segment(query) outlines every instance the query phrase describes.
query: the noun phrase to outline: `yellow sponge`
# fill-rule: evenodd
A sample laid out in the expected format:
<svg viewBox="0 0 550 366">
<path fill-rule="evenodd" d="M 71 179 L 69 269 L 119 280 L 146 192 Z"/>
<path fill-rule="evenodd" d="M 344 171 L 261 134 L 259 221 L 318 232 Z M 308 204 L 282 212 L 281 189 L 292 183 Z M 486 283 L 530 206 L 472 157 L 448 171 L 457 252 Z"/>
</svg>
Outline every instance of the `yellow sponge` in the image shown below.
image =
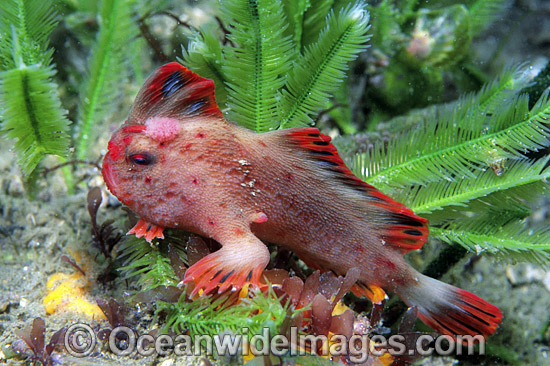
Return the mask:
<svg viewBox="0 0 550 366">
<path fill-rule="evenodd" d="M 101 319 L 105 319 L 105 316 L 97 304 L 90 302 L 87 298 L 87 291 L 89 288 L 89 281 L 85 275 L 79 272 L 76 272 L 70 275 L 58 272 L 51 275 L 47 282 L 47 294 L 42 301 L 47 314 L 70 312 L 81 314 L 97 320 Z"/>
</svg>

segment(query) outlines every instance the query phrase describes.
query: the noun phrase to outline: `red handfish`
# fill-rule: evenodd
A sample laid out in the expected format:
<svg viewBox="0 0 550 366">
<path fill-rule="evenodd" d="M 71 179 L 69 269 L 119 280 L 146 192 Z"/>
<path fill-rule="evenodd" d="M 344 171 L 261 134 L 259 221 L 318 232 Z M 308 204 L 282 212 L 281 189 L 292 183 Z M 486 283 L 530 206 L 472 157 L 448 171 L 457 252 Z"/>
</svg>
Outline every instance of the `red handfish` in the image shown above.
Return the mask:
<svg viewBox="0 0 550 366">
<path fill-rule="evenodd" d="M 258 134 L 226 121 L 214 100 L 214 83 L 195 74 L 176 62 L 161 67 L 148 78 L 138 95 L 127 120 L 110 141 L 102 172 L 109 190 L 142 218 L 130 232 L 150 240 L 162 236 L 163 227 L 179 228 L 214 239 L 222 245 L 221 249 L 205 257 L 187 270 L 184 282 L 195 282 L 195 293 L 202 289 L 204 295 L 217 288 L 221 292 L 230 288 L 239 289 L 248 283 L 257 284 L 271 256 L 263 241 L 288 247 L 310 266 L 343 275 L 354 266 L 360 269 L 360 281 L 353 291 L 380 303 L 388 290 L 396 293 L 408 306 L 417 306 L 420 319 L 440 333 L 451 335 L 489 335 L 495 332 L 503 316 L 499 309 L 473 294 L 423 275 L 411 267 L 402 256 L 409 251 L 420 248 L 427 240 L 429 222 L 358 178 L 347 168 L 329 138 L 314 128 L 295 128 Z"/>
</svg>

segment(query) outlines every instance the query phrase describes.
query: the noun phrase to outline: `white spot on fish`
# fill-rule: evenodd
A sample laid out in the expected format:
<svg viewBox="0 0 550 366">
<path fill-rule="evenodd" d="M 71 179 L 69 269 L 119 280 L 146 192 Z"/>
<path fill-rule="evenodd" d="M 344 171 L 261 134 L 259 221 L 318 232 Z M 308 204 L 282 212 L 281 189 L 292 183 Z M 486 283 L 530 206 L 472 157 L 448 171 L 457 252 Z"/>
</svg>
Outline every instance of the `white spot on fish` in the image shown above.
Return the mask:
<svg viewBox="0 0 550 366">
<path fill-rule="evenodd" d="M 239 159 L 241 160 L 237 160 L 239 161 L 237 162 L 243 166 L 245 166 L 250 165 L 249 161 L 248 163 L 247 160 L 243 159 Z"/>
</svg>

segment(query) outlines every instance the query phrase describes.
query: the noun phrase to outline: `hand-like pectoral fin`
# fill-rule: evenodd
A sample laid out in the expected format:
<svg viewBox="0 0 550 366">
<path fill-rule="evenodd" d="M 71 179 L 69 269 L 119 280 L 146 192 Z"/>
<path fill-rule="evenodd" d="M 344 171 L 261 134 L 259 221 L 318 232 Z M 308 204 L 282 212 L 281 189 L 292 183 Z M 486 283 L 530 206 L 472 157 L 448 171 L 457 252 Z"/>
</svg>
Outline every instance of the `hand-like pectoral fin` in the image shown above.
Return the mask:
<svg viewBox="0 0 550 366">
<path fill-rule="evenodd" d="M 151 243 L 154 238 L 164 239 L 163 232 L 164 228 L 153 224 L 150 224 L 143 219 L 139 219 L 138 223 L 127 233 L 127 235 L 134 234 L 139 238 L 141 237 L 145 237 L 146 241 Z"/>
<path fill-rule="evenodd" d="M 270 257 L 268 249 L 260 240 L 251 233 L 243 239 L 236 241 L 225 243 L 221 249 L 204 257 L 188 269 L 185 274 L 185 277 L 182 283 L 187 283 L 193 281 L 195 285 L 192 296 L 202 290 L 201 295 L 207 294 L 218 286 L 218 294 L 230 288 L 238 290 L 249 284 L 256 286 L 260 286 L 260 278 L 261 274 L 267 265 Z"/>
</svg>

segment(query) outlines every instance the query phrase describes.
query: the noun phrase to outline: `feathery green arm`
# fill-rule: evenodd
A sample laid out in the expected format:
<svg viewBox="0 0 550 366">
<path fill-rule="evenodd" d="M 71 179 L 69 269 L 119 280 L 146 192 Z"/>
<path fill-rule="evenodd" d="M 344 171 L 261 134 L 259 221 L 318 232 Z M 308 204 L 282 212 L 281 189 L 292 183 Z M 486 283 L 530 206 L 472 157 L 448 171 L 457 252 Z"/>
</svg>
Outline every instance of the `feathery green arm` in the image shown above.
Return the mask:
<svg viewBox="0 0 550 366">
<path fill-rule="evenodd" d="M 447 179 L 455 175 L 461 177 L 475 178 L 474 170 L 481 166 L 491 165 L 494 156 L 501 158 L 519 159 L 524 150 L 536 150 L 544 147 L 548 144 L 550 112 L 550 103 L 545 96 L 539 102 L 539 107 L 535 106 L 529 118 L 503 130 L 469 139 L 469 135 L 475 135 L 476 131 L 463 129 L 460 136 L 454 123 L 441 124 L 432 126 L 435 133 L 435 128 L 446 131 L 442 132 L 445 139 L 441 145 L 448 142 L 448 146 L 437 149 L 438 140 L 436 136 L 432 137 L 435 142 L 430 142 L 427 138 L 429 131 L 423 130 L 417 135 L 405 133 L 391 144 L 395 151 L 388 151 L 388 159 L 380 164 L 375 159 L 381 157 L 380 153 L 374 152 L 364 159 L 362 167 L 359 171 L 367 183 L 380 186 L 395 187 L 410 184 L 420 184 Z M 416 156 L 408 156 L 402 151 L 412 151 L 416 145 Z M 468 125 L 460 120 L 455 122 L 457 126 Z M 422 143 L 414 140 L 423 134 Z M 478 126 L 479 131 L 483 131 L 483 123 Z M 378 167 L 376 174 L 369 173 Z M 426 149 L 430 153 L 423 153 Z M 518 109 L 520 116 L 522 111 Z M 474 118 L 475 114 L 469 114 Z"/>
<path fill-rule="evenodd" d="M 445 181 L 433 183 L 418 187 L 414 193 L 402 194 L 398 199 L 409 207 L 415 212 L 419 214 L 426 214 L 448 206 L 459 205 L 464 205 L 472 200 L 480 197 L 484 197 L 492 193 L 509 189 L 536 182 L 550 177 L 550 169 L 545 165 L 549 162 L 550 158 L 546 158 L 538 161 L 534 161 L 518 160 L 506 166 L 506 162 L 503 162 L 505 172 L 501 174 L 497 174 L 490 168 L 482 172 L 474 178 L 468 179 L 460 179 L 453 181 Z"/>
<path fill-rule="evenodd" d="M 220 109 L 225 109 L 227 102 L 227 92 L 225 84 L 226 79 L 223 73 L 222 66 L 224 63 L 224 59 L 221 46 L 219 41 L 215 36 L 213 30 L 205 29 L 195 35 L 189 44 L 187 51 L 183 48 L 183 59 L 179 60 L 182 64 L 195 72 L 205 78 L 213 79 L 215 86 L 215 97 Z"/>
<path fill-rule="evenodd" d="M 470 31 L 472 36 L 478 35 L 485 30 L 495 21 L 501 17 L 504 12 L 510 7 L 512 1 L 506 0 L 477 0 L 468 8 L 470 15 Z"/>
<path fill-rule="evenodd" d="M 133 1 L 115 0 L 106 0 L 102 2 L 101 15 L 101 23 L 97 41 L 93 49 L 89 68 L 88 83 L 84 87 L 80 99 L 78 125 L 78 135 L 76 139 L 76 154 L 78 159 L 86 159 L 93 129 L 113 104 L 114 94 L 120 91 L 120 87 L 128 74 L 129 67 L 124 48 L 131 47 L 131 43 L 137 34 L 137 27 L 132 21 L 130 15 Z"/>
<path fill-rule="evenodd" d="M 311 116 L 316 113 L 325 106 L 331 93 L 335 91 L 346 75 L 347 63 L 355 58 L 364 49 L 369 38 L 367 34 L 369 17 L 362 4 L 348 7 L 337 14 L 331 13 L 327 21 L 328 25 L 320 35 L 318 41 L 306 50 L 305 54 L 299 57 L 288 76 L 286 88 L 281 92 L 279 108 L 280 129 L 306 125 L 312 122 Z"/>
<path fill-rule="evenodd" d="M 383 184 L 386 170 L 395 166 L 399 176 L 399 166 L 416 159 L 421 159 L 431 154 L 437 154 L 444 150 L 451 152 L 460 144 L 505 129 L 529 117 L 529 108 L 526 99 L 517 95 L 530 80 L 524 67 L 508 68 L 494 81 L 488 84 L 478 93 L 464 96 L 457 101 L 443 105 L 433 106 L 409 115 L 409 119 L 413 119 L 420 121 L 414 128 L 408 127 L 401 116 L 390 122 L 398 132 L 397 136 L 386 144 L 379 144 L 366 153 L 356 156 L 354 164 L 354 172 L 365 180 L 377 178 Z M 420 165 L 416 165 L 418 175 L 406 177 L 405 182 L 398 182 L 394 184 L 423 183 L 445 179 L 446 170 L 440 171 L 430 164 L 429 158 L 424 162 L 426 167 L 420 170 Z M 459 164 L 453 173 L 459 176 L 472 177 L 471 170 Z M 490 161 L 495 153 L 492 149 L 481 153 Z M 449 165 L 454 155 L 448 155 Z M 426 173 L 431 169 L 433 174 Z"/>
<path fill-rule="evenodd" d="M 28 175 L 33 171 L 46 154 L 51 154 L 63 156 L 67 153 L 69 142 L 68 129 L 69 123 L 65 116 L 65 112 L 61 107 L 57 94 L 57 87 L 53 81 L 54 71 L 51 67 L 42 67 L 38 65 L 27 66 L 23 65 L 19 68 L 3 72 L 0 76 L 0 98 L 4 121 L 1 128 L 6 133 L 7 137 L 16 139 L 15 148 L 18 154 L 18 161 L 24 174 Z"/>
<path fill-rule="evenodd" d="M 62 107 L 58 96 L 57 87 L 54 81 L 55 71 L 50 65 L 52 52 L 48 45 L 48 37 L 57 24 L 56 16 L 49 1 L 37 0 L 5 0 L 0 7 L 0 70 L 4 70 L 0 75 L 0 109 L 3 119 L 1 128 L 8 138 L 16 138 L 15 147 L 22 172 L 29 177 L 46 154 L 64 156 L 67 152 L 69 144 L 69 122 L 66 118 L 66 112 Z"/>
<path fill-rule="evenodd" d="M 287 315 L 287 307 L 282 305 L 271 289 L 267 294 L 258 291 L 253 298 L 244 298 L 237 306 L 226 305 L 227 297 L 201 297 L 191 302 L 187 301 L 184 294 L 175 305 L 163 301 L 158 302 L 157 314 L 162 311 L 166 311 L 166 324 L 163 330 L 167 331 L 171 329 L 179 332 L 183 329 L 187 329 L 191 335 L 207 335 L 214 336 L 229 330 L 235 334 L 242 334 L 244 328 L 249 331 L 243 335 L 249 337 L 261 333 L 264 328 L 269 328 L 272 335 L 276 334 Z M 300 313 L 303 309 L 295 310 L 293 315 Z"/>
<path fill-rule="evenodd" d="M 0 9 L 0 70 L 5 70 L 19 67 L 20 60 L 27 65 L 41 64 L 47 67 L 51 62 L 51 57 L 54 51 L 49 48 L 48 38 L 51 33 L 57 24 L 57 19 L 56 14 L 53 10 L 53 5 L 51 1 L 43 0 L 3 0 Z M 17 49 L 14 55 L 14 43 L 16 43 Z M 15 36 L 10 39 L 13 30 Z"/>
<path fill-rule="evenodd" d="M 291 66 L 289 59 L 291 54 L 292 44 L 289 38 L 283 35 L 286 24 L 281 1 L 259 0 L 237 1 L 224 1 L 225 8 L 223 12 L 227 19 L 231 32 L 229 39 L 237 46 L 233 47 L 226 47 L 224 51 L 225 61 L 222 71 L 227 81 L 229 115 L 230 119 L 256 132 L 263 132 L 275 129 L 278 125 L 276 107 L 277 103 L 277 92 L 284 84 L 286 75 Z"/>
<path fill-rule="evenodd" d="M 521 71 L 508 71 L 503 74 L 499 81 L 490 84 L 476 95 L 467 96 L 452 104 L 433 107 L 420 114 L 424 119 L 420 127 L 402 131 L 395 140 L 376 146 L 367 153 L 359 155 L 355 161 L 356 173 L 430 221 L 430 235 L 448 242 L 456 242 L 469 249 L 482 249 L 504 256 L 546 262 L 550 259 L 550 234 L 529 235 L 523 220 L 531 212 L 524 202 L 532 202 L 546 190 L 542 181 L 550 176 L 549 157 L 537 157 L 531 153 L 550 147 L 550 100 L 548 90 L 529 111 L 528 96 L 517 95 L 527 82 Z"/>
<path fill-rule="evenodd" d="M 543 265 L 548 264 L 550 257 L 550 231 L 546 228 L 531 229 L 522 221 L 513 223 L 499 227 L 494 227 L 489 220 L 478 222 L 474 225 L 455 225 L 451 224 L 443 228 L 431 227 L 430 234 L 448 243 L 458 243 L 472 251 L 479 252 L 487 252 L 492 253 L 504 258 L 526 259 Z"/>
<path fill-rule="evenodd" d="M 508 102 L 515 99 L 518 93 L 531 83 L 531 74 L 528 68 L 525 64 L 521 64 L 514 67 L 508 67 L 503 70 L 494 81 L 487 83 L 477 94 L 478 106 L 477 108 L 484 113 L 494 113 Z"/>
<path fill-rule="evenodd" d="M 120 245 L 120 251 L 125 265 L 119 269 L 124 274 L 124 278 L 127 279 L 132 277 L 139 276 L 138 283 L 142 288 L 142 290 L 147 290 L 155 288 L 159 286 L 177 286 L 178 280 L 170 263 L 169 259 L 160 249 L 158 245 L 152 246 L 142 238 L 138 238 L 134 236 L 126 236 Z"/>
</svg>

